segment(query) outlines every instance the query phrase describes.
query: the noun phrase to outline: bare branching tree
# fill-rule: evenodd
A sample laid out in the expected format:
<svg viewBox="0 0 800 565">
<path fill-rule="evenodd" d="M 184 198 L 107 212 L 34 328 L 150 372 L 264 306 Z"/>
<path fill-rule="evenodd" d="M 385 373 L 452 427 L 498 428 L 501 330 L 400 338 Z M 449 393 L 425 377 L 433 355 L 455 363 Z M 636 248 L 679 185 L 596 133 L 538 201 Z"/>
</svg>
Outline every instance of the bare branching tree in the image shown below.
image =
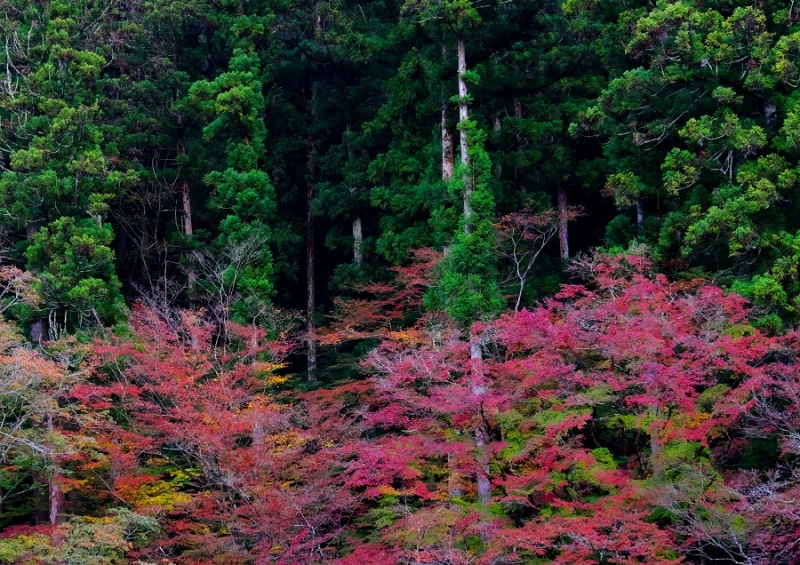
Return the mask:
<svg viewBox="0 0 800 565">
<path fill-rule="evenodd" d="M 197 278 L 196 292 L 203 300 L 220 328 L 224 328 L 230 319 L 231 309 L 236 301 L 242 298 L 240 282 L 246 268 L 256 262 L 263 252 L 264 242 L 252 236 L 237 242 L 231 242 L 218 253 L 212 253 L 208 251 L 194 251 L 191 255 L 192 262 L 191 269 Z"/>
<path fill-rule="evenodd" d="M 536 262 L 551 239 L 558 233 L 560 222 L 573 220 L 581 214 L 580 208 L 572 207 L 563 212 L 553 209 L 549 209 L 539 212 L 523 211 L 502 216 L 495 226 L 497 231 L 497 253 L 511 264 L 511 269 L 503 284 L 518 288 L 514 310 L 518 311 L 521 305 L 525 286 L 532 276 Z"/>
</svg>

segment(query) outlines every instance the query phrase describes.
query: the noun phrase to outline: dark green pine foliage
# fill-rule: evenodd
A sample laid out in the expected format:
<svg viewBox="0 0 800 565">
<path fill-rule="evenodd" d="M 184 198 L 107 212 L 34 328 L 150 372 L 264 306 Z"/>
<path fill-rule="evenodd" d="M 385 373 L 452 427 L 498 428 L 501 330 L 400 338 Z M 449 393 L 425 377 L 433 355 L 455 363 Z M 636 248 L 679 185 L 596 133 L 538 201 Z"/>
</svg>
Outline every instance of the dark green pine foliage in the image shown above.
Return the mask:
<svg viewBox="0 0 800 565">
<path fill-rule="evenodd" d="M 457 94 L 455 79 L 456 72 L 455 43 L 453 37 L 442 55 L 443 41 L 436 31 L 421 25 L 416 14 L 404 14 L 389 37 L 388 50 L 396 70 L 382 85 L 383 102 L 373 118 L 363 126 L 374 155 L 368 169 L 371 191 L 371 203 L 380 213 L 380 232 L 376 243 L 378 253 L 392 263 L 400 263 L 408 259 L 410 249 L 428 246 L 440 247 L 446 244 L 458 228 L 461 211 L 457 197 L 449 192 L 442 179 L 441 164 L 441 104 Z M 458 137 L 454 127 L 458 122 L 455 104 L 448 104 L 449 124 L 453 136 Z"/>
<path fill-rule="evenodd" d="M 90 321 L 112 322 L 125 316 L 124 301 L 143 289 L 251 321 L 271 303 L 298 309 L 308 307 L 297 283 L 304 279 L 307 243 L 315 243 L 318 323 L 334 298 L 361 282 L 389 277 L 389 267 L 407 262 L 413 249 L 430 246 L 446 252 L 440 279 L 428 305 L 444 308 L 464 326 L 498 310 L 507 264 L 498 263 L 493 224 L 506 213 L 579 205 L 587 214 L 563 229 L 542 258 L 522 300 L 526 305 L 551 292 L 563 277 L 560 259 L 602 242 L 613 249 L 644 241 L 663 269 L 686 276 L 711 278 L 790 318 L 800 309 L 800 225 L 796 208 L 800 128 L 798 7 L 778 1 L 711 0 L 697 1 L 524 0 L 481 4 L 464 0 L 292 2 L 193 0 L 144 4 L 13 0 L 3 4 L 0 94 L 0 220 L 3 254 L 37 274 L 42 307 L 24 313 L 30 323 L 44 318 L 72 330 Z M 459 142 L 463 131 L 469 150 L 463 164 Z M 459 74 L 459 46 L 463 46 L 465 69 Z"/>
<path fill-rule="evenodd" d="M 0 53 L 3 87 L 0 91 L 0 156 L 3 166 L 0 182 L 1 223 L 7 254 L 40 275 L 38 287 L 43 298 L 42 310 L 28 315 L 49 317 L 72 329 L 89 319 L 110 322 L 124 314 L 120 278 L 115 271 L 112 244 L 117 213 L 130 194 L 146 192 L 149 185 L 156 183 L 152 151 L 166 143 L 169 117 L 166 108 L 182 80 L 169 56 L 171 45 L 159 43 L 159 28 L 192 12 L 189 4 L 164 8 L 164 13 L 156 16 L 154 6 L 113 4 L 102 2 L 35 2 L 20 1 L 3 2 L 2 39 L 7 48 Z"/>
<path fill-rule="evenodd" d="M 484 146 L 486 135 L 472 119 L 459 123 L 459 129 L 468 135 L 469 164 L 456 167 L 454 179 L 449 182 L 460 193 L 464 190 L 462 185 L 469 182 L 472 186 L 470 229 L 463 229 L 467 221 L 464 217 L 451 245 L 446 251 L 439 280 L 426 297 L 426 304 L 429 308 L 442 309 L 462 327 L 468 327 L 475 321 L 489 318 L 502 310 L 503 304 L 497 282 L 497 257 L 494 251 L 495 236 L 493 223 L 495 204 L 490 184 L 491 178 L 491 161 Z"/>
<path fill-rule="evenodd" d="M 609 24 L 608 38 L 630 32 L 624 52 L 608 40 L 595 45 L 612 73 L 612 80 L 594 108 L 585 112 L 575 130 L 590 127 L 607 135 L 606 154 L 610 171 L 605 186 L 624 214 L 609 224 L 608 234 L 619 245 L 632 234 L 649 243 L 666 268 L 715 279 L 791 316 L 798 312 L 798 209 L 797 125 L 800 34 L 796 26 L 797 14 L 784 2 L 707 1 L 659 2 L 654 5 L 647 3 L 631 4 Z M 585 3 L 589 9 L 608 15 L 604 2 Z M 635 224 L 637 203 L 641 225 Z"/>
<path fill-rule="evenodd" d="M 237 42 L 246 46 L 234 48 L 227 71 L 221 74 L 212 81 L 198 81 L 191 87 L 186 104 L 196 108 L 198 115 L 209 121 L 202 131 L 202 138 L 209 148 L 206 153 L 212 165 L 203 180 L 212 190 L 207 205 L 221 212 L 219 235 L 213 240 L 219 254 L 227 247 L 232 263 L 223 277 L 223 282 L 234 291 L 240 290 L 244 295 L 267 301 L 273 292 L 272 273 L 272 258 L 269 245 L 271 231 L 269 224 L 275 213 L 275 194 L 267 173 L 261 169 L 265 150 L 266 129 L 263 118 L 265 102 L 259 58 L 252 45 L 247 47 L 248 42 L 241 38 L 247 33 L 264 34 L 263 27 L 250 21 L 236 19 Z"/>
</svg>

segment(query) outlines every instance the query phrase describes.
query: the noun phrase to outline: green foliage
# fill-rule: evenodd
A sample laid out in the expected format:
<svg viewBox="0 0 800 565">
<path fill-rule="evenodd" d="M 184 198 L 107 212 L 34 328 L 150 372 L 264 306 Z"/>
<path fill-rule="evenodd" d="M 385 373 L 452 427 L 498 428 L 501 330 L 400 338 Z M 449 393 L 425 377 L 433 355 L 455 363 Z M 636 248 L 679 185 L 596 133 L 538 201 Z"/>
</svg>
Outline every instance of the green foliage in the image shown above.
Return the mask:
<svg viewBox="0 0 800 565">
<path fill-rule="evenodd" d="M 72 329 L 87 321 L 114 322 L 124 315 L 125 307 L 120 291 L 121 285 L 114 270 L 114 254 L 110 247 L 113 236 L 112 228 L 89 219 L 79 221 L 66 217 L 57 220 L 38 231 L 26 253 L 30 269 L 39 276 L 35 285 L 42 298 L 41 306 L 45 315 L 54 314 L 58 321 L 64 320 L 64 325 Z"/>
<path fill-rule="evenodd" d="M 467 227 L 467 219 L 462 217 L 461 226 L 442 264 L 442 274 L 438 283 L 426 297 L 426 305 L 432 309 L 441 309 L 463 326 L 468 326 L 474 321 L 492 316 L 501 310 L 503 305 L 497 284 L 497 257 L 494 251 L 495 235 L 492 223 L 494 208 L 494 198 L 490 187 L 491 161 L 485 149 L 486 136 L 472 120 L 458 125 L 467 135 L 469 160 L 468 164 L 457 167 L 449 188 L 464 198 L 468 183 L 471 190 L 470 204 L 473 213 Z"/>
<path fill-rule="evenodd" d="M 124 555 L 131 550 L 140 547 L 155 537 L 160 530 L 157 520 L 152 517 L 139 515 L 125 508 L 111 509 L 108 516 L 103 518 L 74 517 L 65 525 L 60 528 L 61 534 L 65 538 L 62 543 L 54 543 L 50 536 L 41 534 L 23 535 L 0 539 L 0 563 L 15 565 L 42 563 L 48 564 L 75 563 L 90 565 L 111 565 L 128 563 Z"/>
<path fill-rule="evenodd" d="M 623 53 L 602 42 L 596 44 L 603 57 L 615 59 L 610 80 L 594 108 L 584 111 L 572 130 L 576 135 L 590 128 L 609 136 L 604 152 L 609 166 L 606 188 L 621 208 L 639 199 L 646 215 L 653 215 L 652 227 L 639 234 L 617 219 L 607 226 L 607 238 L 616 245 L 633 236 L 653 245 L 655 256 L 664 260 L 676 257 L 690 266 L 710 266 L 721 278 L 732 272 L 735 288 L 782 315 L 795 316 L 796 306 L 794 235 L 800 227 L 794 205 L 797 186 L 796 109 L 796 66 L 789 61 L 796 48 L 796 33 L 791 33 L 792 20 L 780 3 L 767 2 L 754 6 L 744 2 L 715 3 L 671 2 L 661 1 L 652 6 L 633 4 L 607 21 L 611 29 L 628 25 L 634 32 Z"/>
</svg>

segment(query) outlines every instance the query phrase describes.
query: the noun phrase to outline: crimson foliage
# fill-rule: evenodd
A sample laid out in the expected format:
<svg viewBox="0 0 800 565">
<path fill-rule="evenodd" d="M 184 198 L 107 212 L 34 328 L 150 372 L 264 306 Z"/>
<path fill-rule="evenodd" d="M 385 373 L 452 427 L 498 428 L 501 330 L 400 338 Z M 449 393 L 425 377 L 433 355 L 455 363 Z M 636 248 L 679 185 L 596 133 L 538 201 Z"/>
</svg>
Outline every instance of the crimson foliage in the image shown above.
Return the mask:
<svg viewBox="0 0 800 565">
<path fill-rule="evenodd" d="M 304 394 L 282 393 L 289 342 L 271 340 L 255 326 L 211 325 L 200 312 L 162 313 L 140 307 L 133 312 L 131 336 L 96 343 L 97 372 L 65 396 L 102 422 L 104 462 L 93 470 L 107 484 L 106 505 L 123 502 L 139 513 L 158 517 L 162 533 L 129 549 L 130 560 L 191 565 L 218 563 L 439 563 L 670 564 L 677 563 L 794 564 L 800 536 L 800 516 L 794 502 L 800 490 L 797 458 L 800 453 L 800 384 L 796 354 L 800 333 L 769 337 L 749 323 L 746 300 L 699 281 L 675 283 L 652 273 L 648 260 L 638 256 L 583 258 L 573 266 L 585 284 L 565 286 L 552 301 L 472 326 L 468 343 L 442 313 L 419 315 L 425 287 L 436 257 L 422 254 L 419 263 L 399 273 L 398 286 L 371 287 L 380 295 L 343 308 L 325 342 L 381 337 L 381 343 L 362 364 L 367 377 L 336 388 Z"/>
</svg>

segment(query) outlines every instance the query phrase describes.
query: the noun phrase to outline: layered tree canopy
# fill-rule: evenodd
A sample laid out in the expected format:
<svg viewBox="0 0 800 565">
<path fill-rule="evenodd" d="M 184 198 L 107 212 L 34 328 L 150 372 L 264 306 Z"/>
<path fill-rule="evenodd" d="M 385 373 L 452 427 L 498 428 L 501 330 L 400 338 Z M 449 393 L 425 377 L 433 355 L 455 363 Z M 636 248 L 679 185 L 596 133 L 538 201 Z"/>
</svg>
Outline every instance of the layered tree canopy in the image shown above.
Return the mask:
<svg viewBox="0 0 800 565">
<path fill-rule="evenodd" d="M 468 0 L 283 2 L 264 0 L 0 0 L 0 564 L 398 564 L 657 564 L 794 565 L 800 548 L 800 437 L 798 351 L 800 299 L 800 4 L 786 0 L 521 0 L 481 3 Z"/>
</svg>

